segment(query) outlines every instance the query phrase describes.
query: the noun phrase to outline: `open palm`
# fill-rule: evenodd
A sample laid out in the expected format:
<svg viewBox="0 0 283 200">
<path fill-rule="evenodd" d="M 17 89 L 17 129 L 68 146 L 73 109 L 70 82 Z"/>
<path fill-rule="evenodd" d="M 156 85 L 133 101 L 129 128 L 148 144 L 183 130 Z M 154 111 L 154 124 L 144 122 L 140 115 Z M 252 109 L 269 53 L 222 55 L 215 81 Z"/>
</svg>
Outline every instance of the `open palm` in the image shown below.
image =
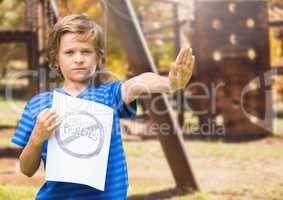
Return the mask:
<svg viewBox="0 0 283 200">
<path fill-rule="evenodd" d="M 181 89 L 183 89 L 187 84 L 191 78 L 195 61 L 195 56 L 192 55 L 192 49 L 188 47 L 186 48 L 182 48 L 178 55 L 176 59 L 171 65 L 171 69 L 170 69 L 168 77 L 170 81 L 171 86 L 171 90 L 175 91 Z"/>
</svg>

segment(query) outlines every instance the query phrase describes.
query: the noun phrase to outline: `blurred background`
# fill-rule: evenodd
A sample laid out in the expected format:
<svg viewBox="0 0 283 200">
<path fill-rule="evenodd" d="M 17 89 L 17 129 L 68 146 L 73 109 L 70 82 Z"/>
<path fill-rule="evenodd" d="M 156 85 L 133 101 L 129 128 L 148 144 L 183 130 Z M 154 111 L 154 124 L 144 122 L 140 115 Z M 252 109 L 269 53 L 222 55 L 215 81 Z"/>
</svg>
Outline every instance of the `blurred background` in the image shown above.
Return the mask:
<svg viewBox="0 0 283 200">
<path fill-rule="evenodd" d="M 39 92 L 51 90 L 55 87 L 60 87 L 61 79 L 48 68 L 47 51 L 47 34 L 59 17 L 72 13 L 86 13 L 103 27 L 107 57 L 105 67 L 111 71 L 113 76 L 105 81 L 124 80 L 145 71 L 154 71 L 167 76 L 170 65 L 182 47 L 191 46 L 197 59 L 192 79 L 184 90 L 167 95 L 170 105 L 169 112 L 163 116 L 171 118 L 170 127 L 175 120 L 179 127 L 178 133 L 182 137 L 169 136 L 162 132 L 161 120 L 153 116 L 147 100 L 140 99 L 138 107 L 138 115 L 136 120 L 122 120 L 121 125 L 123 132 L 124 146 L 127 158 L 129 178 L 129 200 L 149 199 L 181 199 L 199 199 L 203 200 L 220 199 L 260 199 L 265 200 L 274 199 L 279 200 L 283 199 L 283 24 L 283 0 L 135 0 L 118 2 L 129 2 L 134 12 L 134 17 L 128 15 L 111 1 L 105 0 L 0 0 L 0 161 L 0 200 L 32 199 L 44 180 L 43 164 L 34 177 L 28 178 L 20 173 L 17 158 L 20 152 L 10 141 L 25 105 L 29 98 Z M 138 58 L 135 51 L 144 53 L 148 49 L 149 54 L 146 58 L 154 63 L 145 67 L 142 57 Z M 146 42 L 146 47 L 130 39 L 136 36 L 137 30 L 141 32 L 139 39 Z M 112 16 L 117 16 L 126 21 L 125 32 L 119 29 L 123 24 Z M 182 156 L 175 160 L 180 150 Z"/>
</svg>

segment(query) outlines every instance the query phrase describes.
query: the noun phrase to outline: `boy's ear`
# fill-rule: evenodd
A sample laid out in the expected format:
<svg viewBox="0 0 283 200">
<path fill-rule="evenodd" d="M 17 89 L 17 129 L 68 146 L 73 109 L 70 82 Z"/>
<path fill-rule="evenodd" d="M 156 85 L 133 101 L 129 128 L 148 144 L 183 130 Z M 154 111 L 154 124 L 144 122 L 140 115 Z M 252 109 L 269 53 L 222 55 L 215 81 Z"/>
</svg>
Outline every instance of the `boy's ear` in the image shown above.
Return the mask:
<svg viewBox="0 0 283 200">
<path fill-rule="evenodd" d="M 103 60 L 101 56 L 96 56 L 97 58 L 97 65 L 99 66 L 103 65 Z"/>
<path fill-rule="evenodd" d="M 54 67 L 57 72 L 57 73 L 61 74 L 61 71 L 58 61 L 56 61 Z"/>
</svg>

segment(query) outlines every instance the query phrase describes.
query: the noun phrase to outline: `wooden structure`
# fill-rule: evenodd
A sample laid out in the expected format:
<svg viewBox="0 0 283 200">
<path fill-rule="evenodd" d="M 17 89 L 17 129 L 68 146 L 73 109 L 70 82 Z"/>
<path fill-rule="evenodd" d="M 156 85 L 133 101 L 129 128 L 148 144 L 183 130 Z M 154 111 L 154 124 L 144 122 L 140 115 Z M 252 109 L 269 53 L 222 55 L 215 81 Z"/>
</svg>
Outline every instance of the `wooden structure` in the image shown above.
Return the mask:
<svg viewBox="0 0 283 200">
<path fill-rule="evenodd" d="M 258 0 L 249 1 L 209 0 L 197 0 L 195 3 L 195 30 L 193 40 L 193 45 L 197 59 L 197 63 L 195 75 L 200 84 L 193 88 L 193 95 L 200 95 L 201 98 L 189 99 L 193 109 L 200 119 L 200 127 L 205 127 L 201 130 L 205 132 L 210 131 L 209 136 L 217 136 L 217 128 L 223 128 L 225 132 L 224 134 L 232 136 L 237 135 L 270 135 L 270 131 L 255 124 L 265 117 L 266 108 L 272 105 L 266 105 L 267 99 L 263 76 L 266 71 L 270 69 L 270 65 L 268 27 L 268 11 L 266 1 Z M 241 93 L 247 84 L 251 92 L 244 96 L 243 108 L 241 103 Z M 258 77 L 259 77 L 261 87 L 249 82 Z M 243 111 L 243 109 L 255 117 L 249 119 Z M 270 121 L 267 123 L 272 123 L 272 119 L 264 119 Z M 206 130 L 210 127 L 214 127 L 214 129 Z"/>
<path fill-rule="evenodd" d="M 180 7 L 184 5 L 180 1 L 168 0 L 160 0 L 155 2 L 158 4 L 154 6 L 170 5 L 172 14 L 172 18 L 170 22 L 164 23 L 160 25 L 160 27 L 150 30 L 144 30 L 144 20 L 143 13 L 139 10 L 137 14 L 142 31 L 144 36 L 146 40 L 159 39 L 165 41 L 170 41 L 173 43 L 174 49 L 174 57 L 178 57 L 177 56 L 181 48 L 181 29 L 182 25 L 186 24 L 188 20 L 181 20 L 180 17 Z M 177 110 L 179 110 L 178 115 L 178 121 L 181 128 L 184 124 L 184 110 L 185 112 L 184 103 L 184 94 L 183 90 L 178 90 L 174 96 L 174 101 L 176 102 Z M 173 30 L 170 36 L 168 33 L 162 36 L 160 36 L 156 35 L 163 31 L 168 29 L 170 28 L 174 29 Z M 158 73 L 161 75 L 167 76 L 169 72 L 170 71 L 160 71 L 159 69 Z M 158 56 L 153 55 L 155 63 L 159 63 Z"/>
<path fill-rule="evenodd" d="M 33 75 L 28 77 L 29 82 L 28 87 L 28 96 L 32 96 L 39 91 L 45 90 L 48 88 L 40 88 L 43 84 L 45 87 L 48 80 L 47 75 L 49 73 L 44 73 L 45 78 L 39 77 L 42 73 L 39 72 L 43 70 L 49 70 L 43 65 L 47 62 L 46 57 L 46 40 L 48 28 L 53 25 L 58 17 L 58 14 L 53 0 L 26 0 L 26 13 L 27 17 L 26 21 L 27 25 L 27 30 L 9 31 L 10 30 L 0 32 L 0 43 L 11 43 L 18 42 L 25 43 L 28 50 L 27 61 L 28 59 L 28 70 L 32 71 Z M 40 83 L 39 80 L 46 80 L 44 84 Z M 40 10 L 43 12 L 38 12 Z"/>
<path fill-rule="evenodd" d="M 12 32 L 7 31 L 7 32 L 0 33 L 0 42 L 23 42 L 27 43 L 28 47 L 29 70 L 36 72 L 36 77 L 30 77 L 29 84 L 29 91 L 31 96 L 40 91 L 47 90 L 46 86 L 49 79 L 47 71 L 48 71 L 46 63 L 46 38 L 49 27 L 53 25 L 58 17 L 54 3 L 52 0 L 27 0 L 27 9 L 29 30 L 24 32 L 20 31 Z M 169 112 L 165 114 L 159 115 L 153 112 L 151 114 L 154 121 L 160 125 L 164 123 L 168 124 L 171 127 L 165 132 L 167 133 L 160 134 L 160 140 L 166 156 L 173 173 L 177 186 L 185 190 L 196 190 L 198 187 L 191 169 L 188 158 L 185 151 L 183 141 L 181 137 L 181 131 L 179 126 L 173 115 L 173 112 L 166 96 L 164 94 L 155 96 L 158 100 L 156 104 L 159 110 L 169 110 Z M 155 66 L 153 63 L 142 34 L 139 28 L 135 14 L 130 2 L 127 0 L 106 0 L 104 3 L 109 11 L 112 19 L 118 26 L 118 30 L 121 34 L 121 38 L 125 47 L 130 65 L 136 75 L 148 71 L 158 72 Z M 19 154 L 18 152 L 10 154 L 14 156 Z M 40 77 L 42 70 L 45 77 Z M 146 101 L 146 105 L 149 105 L 150 101 Z M 4 151 L 5 155 L 9 153 Z M 41 12 L 37 12 L 39 8 Z"/>
<path fill-rule="evenodd" d="M 260 77 L 260 83 L 264 86 L 263 73 L 270 69 L 269 58 L 268 26 L 266 2 L 258 0 L 252 1 L 204 0 L 198 0 L 195 4 L 195 34 L 191 41 L 195 41 L 193 45 L 197 60 L 195 76 L 206 88 L 193 88 L 192 93 L 206 98 L 189 99 L 193 109 L 199 117 L 201 126 L 206 124 L 214 127 L 224 126 L 227 134 L 255 134 L 268 135 L 269 131 L 256 125 L 252 122 L 265 116 L 266 101 L 265 88 L 254 89 L 253 85 L 249 85 L 251 92 L 245 98 L 244 109 L 256 117 L 252 119 L 248 119 L 241 110 L 241 91 L 253 78 Z M 191 168 L 188 157 L 186 154 L 179 124 L 183 123 L 184 106 L 179 115 L 179 122 L 174 118 L 173 111 L 166 95 L 152 95 L 151 100 L 143 100 L 145 105 L 151 110 L 150 116 L 153 122 L 160 125 L 165 124 L 169 125 L 169 129 L 159 135 L 159 139 L 176 182 L 179 188 L 197 190 L 198 186 Z M 52 0 L 27 0 L 27 11 L 30 30 L 23 32 L 0 32 L 0 42 L 26 42 L 29 49 L 29 68 L 40 73 L 40 70 L 47 70 L 45 63 L 46 34 L 49 26 L 55 23 L 58 16 Z M 111 19 L 118 26 L 117 30 L 120 34 L 128 58 L 129 64 L 135 75 L 149 71 L 158 73 L 151 57 L 133 8 L 129 0 L 105 0 L 104 4 L 109 12 Z M 30 79 L 30 93 L 35 94 L 39 89 L 39 80 L 49 80 L 36 77 Z M 176 53 L 180 48 L 180 41 L 179 34 L 181 24 L 177 18 L 175 26 Z M 154 103 L 158 110 L 168 110 L 163 114 L 158 114 L 152 111 L 149 106 L 153 98 L 158 101 Z M 178 18 L 177 4 L 173 3 L 174 17 Z M 37 11 L 40 7 L 42 11 L 40 16 Z M 210 132 L 210 135 L 216 133 Z"/>
<path fill-rule="evenodd" d="M 169 129 L 162 133 L 160 129 L 158 129 L 160 141 L 170 167 L 178 187 L 184 189 L 197 190 L 198 188 L 194 175 L 190 166 L 189 161 L 184 148 L 183 140 L 181 136 L 181 131 L 177 121 L 174 117 L 173 111 L 166 95 L 164 94 L 159 94 L 157 95 L 153 95 L 149 101 L 147 99 L 144 103 L 150 111 L 150 116 L 154 123 L 160 125 L 165 124 L 169 125 Z M 111 20 L 117 25 L 117 30 L 119 33 L 128 58 L 128 61 L 135 75 L 150 71 L 157 73 L 157 69 L 149 53 L 149 50 L 146 43 L 133 8 L 129 0 L 107 0 L 106 5 L 108 8 Z M 153 99 L 157 100 L 155 108 L 160 111 L 164 111 L 168 110 L 169 111 L 161 115 L 150 109 L 150 103 Z"/>
</svg>

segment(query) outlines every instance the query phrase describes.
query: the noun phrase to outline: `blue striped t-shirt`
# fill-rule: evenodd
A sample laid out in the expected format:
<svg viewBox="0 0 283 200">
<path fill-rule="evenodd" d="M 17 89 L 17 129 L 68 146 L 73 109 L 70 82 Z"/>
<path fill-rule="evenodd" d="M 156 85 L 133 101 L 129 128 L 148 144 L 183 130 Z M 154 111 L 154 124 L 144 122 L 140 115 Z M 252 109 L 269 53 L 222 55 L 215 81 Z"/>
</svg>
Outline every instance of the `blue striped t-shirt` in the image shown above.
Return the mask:
<svg viewBox="0 0 283 200">
<path fill-rule="evenodd" d="M 94 84 L 89 85 L 86 89 L 77 96 L 77 98 L 93 101 L 106 105 L 114 109 L 112 132 L 107 169 L 105 187 L 105 191 L 100 191 L 88 186 L 80 184 L 62 182 L 48 181 L 45 182 L 38 192 L 36 198 L 38 200 L 45 200 L 49 199 L 56 200 L 122 200 L 126 199 L 128 186 L 128 179 L 126 162 L 122 143 L 119 120 L 121 118 L 134 118 L 136 113 L 136 101 L 131 102 L 129 105 L 124 105 L 121 92 L 121 82 L 113 82 L 111 83 L 101 83 L 99 87 L 96 88 Z M 21 147 L 25 147 L 28 142 L 30 136 L 35 124 L 38 114 L 46 108 L 51 108 L 52 104 L 53 92 L 43 92 L 31 98 L 25 107 L 22 115 L 14 135 L 11 142 L 18 145 Z M 47 146 L 47 140 L 43 145 L 41 156 L 45 166 L 46 162 Z M 57 88 L 56 91 L 69 95 L 62 88 Z"/>
</svg>

